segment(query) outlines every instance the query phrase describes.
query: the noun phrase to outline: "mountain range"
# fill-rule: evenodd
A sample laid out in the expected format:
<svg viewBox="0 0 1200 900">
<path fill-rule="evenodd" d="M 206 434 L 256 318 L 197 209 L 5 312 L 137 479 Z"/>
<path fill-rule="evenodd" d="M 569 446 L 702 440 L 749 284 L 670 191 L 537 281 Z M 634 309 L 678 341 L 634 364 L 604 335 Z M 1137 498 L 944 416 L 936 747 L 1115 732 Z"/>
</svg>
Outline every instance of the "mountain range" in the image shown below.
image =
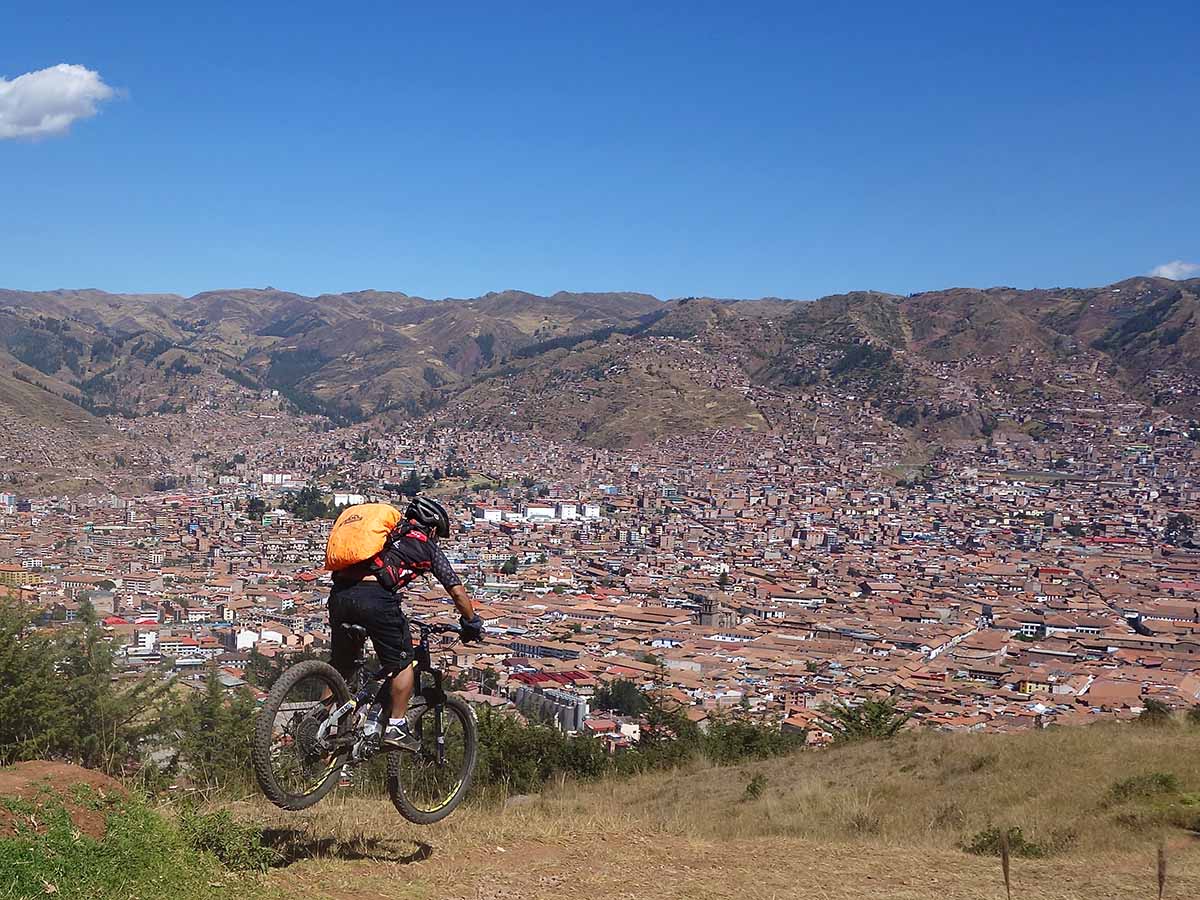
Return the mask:
<svg viewBox="0 0 1200 900">
<path fill-rule="evenodd" d="M 1105 287 L 1024 290 L 960 288 L 907 295 L 859 292 L 806 301 L 685 298 L 664 301 L 642 293 L 558 293 L 549 297 L 509 290 L 469 299 L 431 300 L 394 292 L 366 291 L 309 297 L 270 288 L 209 291 L 188 298 L 171 294 L 112 294 L 97 290 L 0 291 L 0 413 L 14 406 L 46 425 L 86 429 L 108 415 L 128 417 L 185 410 L 203 384 L 220 384 L 251 392 L 278 391 L 298 409 L 342 424 L 369 418 L 390 424 L 433 411 L 484 427 L 539 428 L 549 437 L 623 446 L 704 428 L 774 428 L 769 398 L 818 392 L 871 399 L 888 419 L 920 440 L 978 436 L 1014 405 L 1036 410 L 1042 396 L 1104 379 L 1131 400 L 1191 416 L 1200 404 L 1200 282 L 1137 276 Z"/>
</svg>

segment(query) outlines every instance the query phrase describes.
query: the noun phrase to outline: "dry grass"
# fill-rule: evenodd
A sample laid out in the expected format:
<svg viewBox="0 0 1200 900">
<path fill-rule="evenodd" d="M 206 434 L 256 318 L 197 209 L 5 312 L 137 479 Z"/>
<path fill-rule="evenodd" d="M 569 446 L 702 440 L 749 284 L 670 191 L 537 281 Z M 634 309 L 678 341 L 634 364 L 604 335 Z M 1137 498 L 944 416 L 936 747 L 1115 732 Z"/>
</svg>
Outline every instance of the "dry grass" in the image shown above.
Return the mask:
<svg viewBox="0 0 1200 900">
<path fill-rule="evenodd" d="M 269 827 L 290 829 L 290 865 L 273 873 L 269 884 L 285 896 L 490 899 L 555 897 L 729 898 L 1004 897 L 999 859 L 962 853 L 960 843 L 987 826 L 1020 827 L 1028 840 L 1047 842 L 1055 835 L 1071 834 L 1051 859 L 1012 859 L 1013 898 L 1156 897 L 1157 843 L 1164 840 L 1168 864 L 1165 897 L 1200 896 L 1200 855 L 1189 832 L 1165 824 L 1181 809 L 1187 811 L 1200 784 L 1200 733 L 1123 728 L 1067 730 L 1016 736 L 910 735 L 886 745 L 867 745 L 732 768 L 705 768 L 588 785 L 567 783 L 503 808 L 466 807 L 442 824 L 424 829 L 404 823 L 385 801 L 334 800 L 310 812 L 291 815 L 244 803 L 241 810 Z M 1155 773 L 1173 774 L 1178 786 L 1169 794 L 1113 799 L 1112 785 L 1121 779 Z M 745 786 L 756 773 L 767 780 L 757 800 L 748 798 Z"/>
<path fill-rule="evenodd" d="M 645 827 L 685 837 L 732 840 L 782 836 L 825 842 L 868 840 L 873 843 L 928 848 L 953 848 L 987 827 L 1020 827 L 1031 841 L 1057 839 L 1082 852 L 1120 851 L 1139 843 L 1150 847 L 1200 814 L 1200 730 L 1097 727 L 1013 735 L 907 734 L 887 744 L 866 744 L 732 768 L 698 768 L 594 786 L 569 784 L 544 796 L 542 806 L 564 818 L 607 812 L 610 817 L 632 816 Z M 1111 790 L 1119 780 L 1156 773 L 1174 776 L 1179 790 L 1115 800 Z M 758 800 L 747 800 L 745 788 L 757 774 L 767 779 Z"/>
</svg>

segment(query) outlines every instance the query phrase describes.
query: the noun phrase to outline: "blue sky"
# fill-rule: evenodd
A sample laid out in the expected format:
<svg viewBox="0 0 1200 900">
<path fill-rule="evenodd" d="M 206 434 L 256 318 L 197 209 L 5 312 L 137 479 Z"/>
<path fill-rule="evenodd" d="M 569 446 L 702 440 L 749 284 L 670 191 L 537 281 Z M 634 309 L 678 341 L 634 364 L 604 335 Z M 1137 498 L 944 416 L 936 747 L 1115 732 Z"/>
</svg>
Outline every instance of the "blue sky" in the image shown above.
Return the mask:
<svg viewBox="0 0 1200 900">
<path fill-rule="evenodd" d="M 959 285 L 1101 285 L 1174 260 L 1200 262 L 1200 65 L 1200 20 L 1193 3 L 861 4 L 745 3 L 468 4 L 211 2 L 197 4 L 24 2 L 0 8 L 0 78 L 8 80 L 10 120 L 20 91 L 34 92 L 34 82 L 13 79 L 63 63 L 84 67 L 117 92 L 61 133 L 0 138 L 0 288 L 194 292 L 220 287 L 271 285 L 304 293 L 377 288 L 442 298 L 500 290 L 643 290 L 662 296 L 812 297 L 857 288 L 907 292 Z"/>
</svg>

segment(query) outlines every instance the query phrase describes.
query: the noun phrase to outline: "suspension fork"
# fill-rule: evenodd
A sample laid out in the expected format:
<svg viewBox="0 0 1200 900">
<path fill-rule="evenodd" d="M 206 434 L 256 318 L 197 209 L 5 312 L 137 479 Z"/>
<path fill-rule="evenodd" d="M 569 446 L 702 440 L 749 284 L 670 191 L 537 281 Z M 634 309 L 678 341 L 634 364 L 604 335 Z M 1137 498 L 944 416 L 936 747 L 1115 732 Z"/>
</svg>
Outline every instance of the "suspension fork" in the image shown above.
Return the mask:
<svg viewBox="0 0 1200 900">
<path fill-rule="evenodd" d="M 436 742 L 436 760 L 438 765 L 444 765 L 446 757 L 446 743 L 444 721 L 446 696 L 444 690 L 442 672 L 433 666 L 426 634 L 422 634 L 422 638 L 415 650 L 416 664 L 414 673 L 416 691 L 422 698 L 428 710 L 433 712 L 434 737 Z M 432 683 L 426 686 L 424 676 L 427 672 L 432 678 Z"/>
<path fill-rule="evenodd" d="M 444 766 L 446 761 L 445 733 L 443 719 L 445 707 L 443 703 L 440 703 L 434 708 L 437 749 L 436 754 L 438 767 Z"/>
</svg>

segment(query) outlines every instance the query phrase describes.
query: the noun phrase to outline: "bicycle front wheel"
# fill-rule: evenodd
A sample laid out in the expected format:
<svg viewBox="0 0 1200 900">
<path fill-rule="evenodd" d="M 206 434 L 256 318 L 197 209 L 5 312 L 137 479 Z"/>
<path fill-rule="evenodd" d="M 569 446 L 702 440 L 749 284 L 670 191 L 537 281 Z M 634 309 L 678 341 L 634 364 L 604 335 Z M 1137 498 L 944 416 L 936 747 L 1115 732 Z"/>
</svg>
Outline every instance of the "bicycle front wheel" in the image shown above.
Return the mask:
<svg viewBox="0 0 1200 900">
<path fill-rule="evenodd" d="M 404 818 L 416 824 L 432 824 L 446 817 L 459 805 L 470 787 L 477 756 L 478 742 L 476 720 L 473 709 L 459 697 L 447 695 L 444 703 L 415 709 L 409 715 L 410 728 L 420 743 L 420 750 L 389 753 L 387 763 L 389 794 L 394 805 Z"/>
</svg>

